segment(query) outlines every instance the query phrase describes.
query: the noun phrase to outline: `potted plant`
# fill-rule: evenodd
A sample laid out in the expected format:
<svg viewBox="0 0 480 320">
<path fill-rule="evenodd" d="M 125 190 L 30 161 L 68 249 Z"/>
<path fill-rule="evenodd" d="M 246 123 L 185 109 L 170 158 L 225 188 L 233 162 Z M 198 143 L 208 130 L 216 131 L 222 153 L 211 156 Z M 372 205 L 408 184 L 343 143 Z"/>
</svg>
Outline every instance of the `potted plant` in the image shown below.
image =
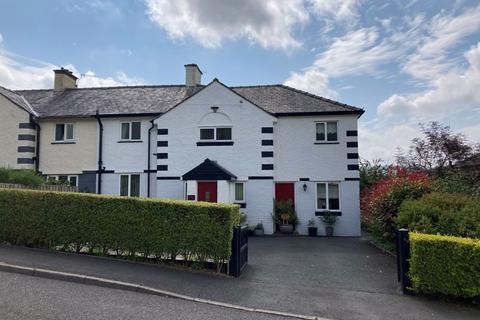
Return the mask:
<svg viewBox="0 0 480 320">
<path fill-rule="evenodd" d="M 318 228 L 315 225 L 315 218 L 314 220 L 313 218 L 308 221 L 308 235 L 311 237 L 316 237 L 318 232 Z"/>
<path fill-rule="evenodd" d="M 337 221 L 337 216 L 331 212 L 329 211 L 325 211 L 324 215 L 321 218 L 321 219 L 325 226 L 325 232 L 327 237 L 329 237 L 333 236 L 334 228 L 334 226 Z"/>
<path fill-rule="evenodd" d="M 263 225 L 262 223 L 258 223 L 255 227 L 253 231 L 254 236 L 263 236 L 264 234 L 264 230 Z"/>
<path fill-rule="evenodd" d="M 285 201 L 279 200 L 275 200 L 274 205 L 274 213 L 273 218 L 275 222 L 279 227 L 280 234 L 281 233 L 289 234 L 293 233 L 295 226 L 299 223 L 294 209 L 293 202 L 290 200 Z"/>
</svg>

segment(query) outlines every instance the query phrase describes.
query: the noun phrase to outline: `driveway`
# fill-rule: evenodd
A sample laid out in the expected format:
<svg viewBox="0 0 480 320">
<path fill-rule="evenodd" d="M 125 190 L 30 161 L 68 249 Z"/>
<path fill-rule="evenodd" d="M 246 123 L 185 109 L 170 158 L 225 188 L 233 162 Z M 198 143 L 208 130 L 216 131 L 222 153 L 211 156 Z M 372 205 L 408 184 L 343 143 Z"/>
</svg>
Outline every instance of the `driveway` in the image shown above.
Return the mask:
<svg viewBox="0 0 480 320">
<path fill-rule="evenodd" d="M 480 320 L 480 309 L 471 306 L 420 297 L 411 297 L 400 294 L 396 281 L 395 259 L 380 252 L 366 241 L 356 238 L 263 237 L 250 239 L 249 266 L 240 278 L 230 278 L 209 274 L 169 268 L 160 265 L 146 264 L 92 257 L 83 255 L 69 254 L 45 250 L 0 246 L 0 261 L 20 265 L 88 275 L 139 284 L 191 296 L 255 308 L 275 310 L 306 315 L 314 315 L 332 319 L 356 319 L 361 320 L 390 319 L 423 319 L 427 320 L 468 319 Z"/>
</svg>

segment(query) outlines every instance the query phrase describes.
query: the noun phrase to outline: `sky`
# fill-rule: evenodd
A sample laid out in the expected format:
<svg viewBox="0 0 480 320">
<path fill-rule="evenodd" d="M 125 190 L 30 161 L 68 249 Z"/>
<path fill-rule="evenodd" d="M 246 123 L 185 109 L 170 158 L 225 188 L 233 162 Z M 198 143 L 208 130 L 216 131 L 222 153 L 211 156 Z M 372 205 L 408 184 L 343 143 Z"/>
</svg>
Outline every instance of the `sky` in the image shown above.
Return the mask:
<svg viewBox="0 0 480 320">
<path fill-rule="evenodd" d="M 348 104 L 364 108 L 366 112 L 359 120 L 359 152 L 361 157 L 370 160 L 380 158 L 388 162 L 394 161 L 397 148 L 406 150 L 412 138 L 420 135 L 418 124 L 422 122 L 439 121 L 464 134 L 471 143 L 480 143 L 480 4 L 478 0 L 393 0 L 389 1 L 359 0 L 142 0 L 1 0 L 0 5 L 0 85 L 12 89 L 49 88 L 53 86 L 53 68 L 67 67 L 80 77 L 79 87 L 151 84 L 184 84 L 184 64 L 196 62 L 204 73 L 202 81 L 206 84 L 216 77 L 228 85 L 284 84 Z"/>
</svg>

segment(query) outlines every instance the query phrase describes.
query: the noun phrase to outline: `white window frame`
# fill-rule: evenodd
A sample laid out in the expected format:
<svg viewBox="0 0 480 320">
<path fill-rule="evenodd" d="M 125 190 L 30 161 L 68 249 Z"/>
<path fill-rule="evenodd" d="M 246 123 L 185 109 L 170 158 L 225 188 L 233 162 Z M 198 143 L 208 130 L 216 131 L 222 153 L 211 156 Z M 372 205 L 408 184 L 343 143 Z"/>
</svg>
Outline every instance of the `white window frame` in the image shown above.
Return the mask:
<svg viewBox="0 0 480 320">
<path fill-rule="evenodd" d="M 199 141 L 204 142 L 212 141 L 215 142 L 228 142 L 233 141 L 233 130 L 232 126 L 200 126 L 198 132 Z M 231 139 L 227 140 L 219 140 L 217 136 L 217 129 L 222 129 L 225 128 L 230 128 L 231 130 Z M 213 129 L 214 131 L 214 138 L 212 139 L 201 139 L 201 133 L 200 133 L 202 129 Z"/>
<path fill-rule="evenodd" d="M 54 124 L 53 133 L 53 141 L 58 143 L 67 142 L 74 142 L 75 140 L 75 125 L 72 123 L 56 123 Z M 57 125 L 63 125 L 64 127 L 64 135 L 62 140 L 57 140 L 56 137 L 57 139 L 56 131 Z M 70 125 L 72 126 L 72 131 L 73 137 L 70 139 L 67 138 L 67 126 Z"/>
<path fill-rule="evenodd" d="M 142 121 L 125 121 L 120 123 L 120 141 L 141 141 L 142 137 Z M 140 138 L 136 139 L 134 139 L 132 138 L 133 128 L 133 123 L 139 123 L 140 125 Z M 122 130 L 123 124 L 129 124 L 129 138 L 127 139 L 123 138 L 122 135 Z"/>
<path fill-rule="evenodd" d="M 141 195 L 141 174 L 137 173 L 133 173 L 129 174 L 120 174 L 119 179 L 119 195 L 122 196 L 121 193 L 121 184 L 122 176 L 128 176 L 127 191 L 127 197 L 132 197 L 131 192 L 131 177 L 132 175 L 139 176 L 139 193 L 138 197 L 142 196 Z M 138 196 L 133 196 L 136 197 Z"/>
<path fill-rule="evenodd" d="M 241 181 L 235 181 L 234 184 L 233 193 L 234 203 L 246 203 L 246 187 L 245 182 Z M 241 200 L 237 200 L 236 197 L 236 192 L 235 187 L 236 189 L 236 184 L 240 184 L 242 185 L 243 193 L 243 199 Z"/>
<path fill-rule="evenodd" d="M 332 120 L 330 121 L 327 120 L 323 121 L 316 121 L 314 122 L 315 132 L 315 142 L 320 143 L 335 143 L 339 141 L 339 129 L 338 131 L 339 124 L 338 120 Z M 337 133 L 337 139 L 335 140 L 328 140 L 327 129 L 328 122 L 329 123 L 336 123 Z M 322 123 L 324 124 L 325 131 L 324 132 L 325 139 L 323 140 L 317 140 L 317 124 L 319 124 Z"/>
<path fill-rule="evenodd" d="M 328 211 L 335 212 L 340 212 L 341 210 L 341 185 L 339 181 L 317 181 L 315 184 L 315 205 L 316 211 L 324 212 Z M 338 186 L 338 192 L 339 208 L 337 209 L 330 209 L 329 206 L 329 184 L 337 184 Z M 318 184 L 325 184 L 326 189 L 326 209 L 318 208 Z"/>
<path fill-rule="evenodd" d="M 78 175 L 65 175 L 61 174 L 59 175 L 49 175 L 47 176 L 47 180 L 51 178 L 53 178 L 55 181 L 59 181 L 59 177 L 62 176 L 66 176 L 69 183 L 71 182 L 71 178 L 74 177 L 76 178 L 76 182 L 75 187 L 78 187 Z M 71 186 L 70 183 L 69 185 Z"/>
</svg>

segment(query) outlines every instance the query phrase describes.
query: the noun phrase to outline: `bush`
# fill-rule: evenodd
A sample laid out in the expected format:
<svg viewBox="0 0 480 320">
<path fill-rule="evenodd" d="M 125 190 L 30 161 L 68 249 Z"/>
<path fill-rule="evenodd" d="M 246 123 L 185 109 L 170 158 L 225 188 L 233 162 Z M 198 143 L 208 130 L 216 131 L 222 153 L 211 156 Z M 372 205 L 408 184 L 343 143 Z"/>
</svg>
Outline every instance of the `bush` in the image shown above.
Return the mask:
<svg viewBox="0 0 480 320">
<path fill-rule="evenodd" d="M 391 240 L 395 237 L 395 224 L 394 219 L 396 218 L 398 210 L 404 199 L 417 199 L 430 190 L 430 182 L 427 174 L 416 172 L 411 172 L 401 167 L 390 168 L 387 177 L 381 180 L 371 187 L 364 190 L 361 194 L 361 211 L 362 225 L 371 230 L 376 230 L 383 238 Z"/>
<path fill-rule="evenodd" d="M 453 193 L 460 193 L 472 196 L 480 197 L 480 171 L 478 170 L 468 168 L 450 168 L 434 181 L 432 188 L 433 190 L 438 192 Z"/>
<path fill-rule="evenodd" d="M 412 280 L 413 289 L 417 292 L 427 294 L 445 295 L 463 298 L 475 298 L 480 296 L 480 240 L 448 236 L 430 235 L 415 233 L 410 233 L 410 244 L 411 248 L 410 269 L 409 274 Z"/>
<path fill-rule="evenodd" d="M 33 170 L 24 169 L 20 170 L 16 170 L 7 168 L 0 168 L 0 183 L 5 183 L 20 184 L 30 186 L 37 186 L 45 183 L 44 179 Z"/>
<path fill-rule="evenodd" d="M 465 237 L 480 238 L 480 199 L 460 194 L 438 193 L 433 193 L 422 196 L 422 198 L 415 200 L 407 200 L 402 203 L 396 221 L 398 228 L 409 228 L 410 230 L 424 233 L 450 235 Z"/>
<path fill-rule="evenodd" d="M 0 189 L 0 239 L 14 244 L 50 248 L 61 246 L 78 252 L 85 247 L 91 252 L 97 251 L 105 254 L 110 250 L 133 256 L 140 254 L 145 257 L 153 255 L 159 258 L 166 257 L 174 259 L 177 255 L 182 255 L 186 260 L 213 261 L 218 264 L 230 258 L 232 233 L 233 227 L 238 225 L 240 216 L 238 206 L 234 205 L 202 203 L 197 202 L 97 195 L 78 193 L 69 193 Z"/>
</svg>

